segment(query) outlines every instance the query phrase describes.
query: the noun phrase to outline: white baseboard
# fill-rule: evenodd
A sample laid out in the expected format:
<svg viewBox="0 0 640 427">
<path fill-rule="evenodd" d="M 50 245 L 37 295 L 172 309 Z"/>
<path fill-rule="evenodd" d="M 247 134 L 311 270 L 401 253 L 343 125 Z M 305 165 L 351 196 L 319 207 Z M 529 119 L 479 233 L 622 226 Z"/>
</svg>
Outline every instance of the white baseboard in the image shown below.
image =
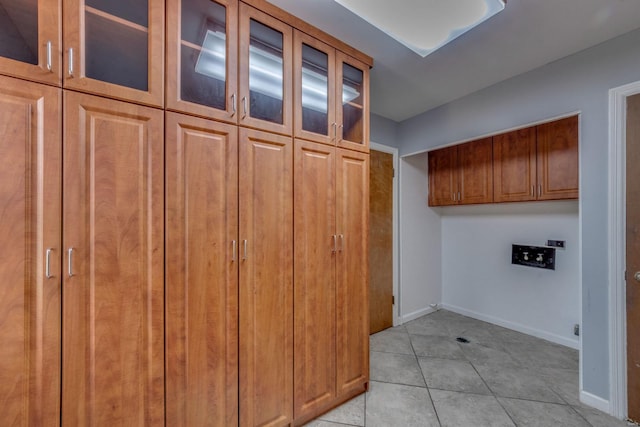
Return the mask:
<svg viewBox="0 0 640 427">
<path fill-rule="evenodd" d="M 552 342 L 568 347 L 579 350 L 579 340 L 574 340 L 544 331 L 522 325 L 514 322 L 508 321 L 491 316 L 443 303 L 441 306 L 444 309 L 469 317 L 497 325 Z"/>
<path fill-rule="evenodd" d="M 586 405 L 590 406 L 603 412 L 609 415 L 610 411 L 610 403 L 609 401 L 582 390 L 580 392 L 580 401 Z"/>
<path fill-rule="evenodd" d="M 402 324 L 416 319 L 430 313 L 437 311 L 437 307 L 436 309 L 430 307 L 426 307 L 426 308 L 421 309 L 401 316 L 401 320 Z"/>
</svg>

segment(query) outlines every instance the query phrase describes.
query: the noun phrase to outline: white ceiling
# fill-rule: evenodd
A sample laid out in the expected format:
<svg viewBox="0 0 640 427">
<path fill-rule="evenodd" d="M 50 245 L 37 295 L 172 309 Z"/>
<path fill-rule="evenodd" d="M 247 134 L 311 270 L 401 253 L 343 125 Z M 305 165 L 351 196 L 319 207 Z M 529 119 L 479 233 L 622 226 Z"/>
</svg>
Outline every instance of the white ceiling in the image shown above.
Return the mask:
<svg viewBox="0 0 640 427">
<path fill-rule="evenodd" d="M 509 78 L 541 66 L 640 27 L 640 0 L 508 0 L 505 10 L 427 57 L 423 58 L 332 0 L 268 0 L 273 3 L 374 58 L 374 67 L 371 72 L 371 112 L 397 121 L 401 121 Z M 403 0 L 389 0 L 401 7 Z"/>
</svg>

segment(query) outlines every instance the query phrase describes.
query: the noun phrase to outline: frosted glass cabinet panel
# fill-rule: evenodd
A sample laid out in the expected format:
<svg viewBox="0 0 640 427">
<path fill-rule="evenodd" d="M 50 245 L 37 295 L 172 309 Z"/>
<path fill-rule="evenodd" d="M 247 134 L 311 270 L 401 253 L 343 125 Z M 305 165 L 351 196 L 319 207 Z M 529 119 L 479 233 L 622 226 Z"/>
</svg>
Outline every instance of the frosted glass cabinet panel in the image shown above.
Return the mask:
<svg viewBox="0 0 640 427">
<path fill-rule="evenodd" d="M 60 86 L 60 75 L 61 29 L 60 24 L 61 0 L 0 0 L 0 73 L 6 74 L 31 80 Z"/>
<path fill-rule="evenodd" d="M 368 153 L 369 147 L 369 102 L 368 98 L 369 80 L 368 66 L 339 52 L 337 52 L 337 79 L 338 83 L 337 94 L 340 105 L 337 109 L 338 135 L 338 146 Z"/>
<path fill-rule="evenodd" d="M 292 28 L 280 21 L 243 3 L 240 6 L 240 87 L 239 124 L 285 134 L 291 134 L 292 126 Z"/>
<path fill-rule="evenodd" d="M 167 0 L 168 35 L 167 108 L 233 123 L 237 122 L 237 2 L 233 0 Z"/>
<path fill-rule="evenodd" d="M 300 138 L 335 145 L 337 126 L 335 122 L 335 49 L 328 45 L 300 31 L 294 31 L 294 109 L 295 135 Z"/>
<path fill-rule="evenodd" d="M 163 106 L 163 76 L 164 52 L 163 45 L 164 23 L 164 3 L 152 0 L 65 0 L 65 13 L 64 86 L 70 88 L 120 99 L 158 106 Z"/>
</svg>

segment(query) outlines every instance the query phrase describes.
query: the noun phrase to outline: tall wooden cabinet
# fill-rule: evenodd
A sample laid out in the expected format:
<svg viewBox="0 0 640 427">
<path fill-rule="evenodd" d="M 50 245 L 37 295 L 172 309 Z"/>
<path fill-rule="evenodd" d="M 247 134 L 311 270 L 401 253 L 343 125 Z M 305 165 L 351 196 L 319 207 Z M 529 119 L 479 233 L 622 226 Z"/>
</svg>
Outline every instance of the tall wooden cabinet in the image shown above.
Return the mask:
<svg viewBox="0 0 640 427">
<path fill-rule="evenodd" d="M 164 271 L 163 177 L 164 173 L 163 144 L 163 114 L 159 110 L 68 91 L 64 95 L 64 154 L 63 177 L 64 199 L 63 213 L 64 283 L 63 302 L 62 425 L 67 426 L 92 425 L 138 425 L 159 426 L 164 424 Z"/>
<path fill-rule="evenodd" d="M 295 146 L 294 186 L 295 190 L 295 248 L 294 253 L 295 289 L 294 293 L 295 345 L 295 417 L 302 422 L 320 414 L 346 398 L 364 391 L 368 385 L 368 265 L 357 255 L 359 251 L 368 249 L 367 230 L 363 229 L 368 223 L 368 155 L 296 139 Z"/>
<path fill-rule="evenodd" d="M 0 233 L 3 243 L 0 247 L 0 343 L 0 405 L 3 421 L 6 425 L 59 426 L 60 406 L 60 361 L 61 273 L 60 269 L 61 249 L 60 235 L 61 229 L 60 211 L 61 201 L 61 89 L 0 76 L 0 207 Z"/>
<path fill-rule="evenodd" d="M 166 419 L 169 426 L 190 426 L 209 425 L 226 426 L 238 424 L 238 266 L 237 250 L 238 230 L 238 172 L 237 127 L 181 114 L 167 113 L 166 120 L 166 263 Z"/>
<path fill-rule="evenodd" d="M 239 140 L 239 249 L 240 277 L 239 303 L 240 331 L 239 337 L 240 404 L 240 426 L 277 426 L 290 424 L 293 419 L 293 200 L 292 178 L 293 148 L 291 138 L 263 132 L 241 128 Z"/>
</svg>

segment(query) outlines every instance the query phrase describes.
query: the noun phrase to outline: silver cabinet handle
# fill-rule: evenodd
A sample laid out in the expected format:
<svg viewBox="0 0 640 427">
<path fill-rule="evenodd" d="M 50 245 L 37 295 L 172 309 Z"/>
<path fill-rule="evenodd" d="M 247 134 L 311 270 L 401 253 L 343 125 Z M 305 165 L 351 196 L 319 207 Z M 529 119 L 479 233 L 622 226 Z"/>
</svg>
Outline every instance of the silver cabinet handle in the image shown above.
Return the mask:
<svg viewBox="0 0 640 427">
<path fill-rule="evenodd" d="M 456 192 L 452 193 L 452 201 L 454 201 L 455 203 L 456 199 L 456 193 L 454 193 Z"/>
<path fill-rule="evenodd" d="M 334 135 L 333 139 L 336 140 L 337 138 L 337 123 L 336 122 L 332 123 L 332 124 L 334 131 Z"/>
<path fill-rule="evenodd" d="M 457 199 L 458 202 L 461 201 L 461 192 L 456 193 L 458 194 L 458 201 Z"/>
<path fill-rule="evenodd" d="M 72 247 L 68 249 L 68 275 L 69 277 L 73 277 L 73 254 L 74 248 Z"/>
<path fill-rule="evenodd" d="M 248 242 L 245 238 L 245 240 L 243 240 L 243 255 L 242 259 L 245 260 L 247 259 L 247 248 Z"/>
<path fill-rule="evenodd" d="M 342 234 L 339 235 L 340 241 L 340 246 L 338 250 L 340 252 L 342 252 L 344 247 L 344 235 Z"/>
<path fill-rule="evenodd" d="M 232 109 L 232 113 L 231 116 L 234 117 L 237 111 L 236 100 L 236 95 L 234 92 L 231 96 Z"/>
<path fill-rule="evenodd" d="M 54 277 L 51 273 L 50 266 L 50 262 L 51 254 L 54 250 L 51 248 L 47 248 L 46 251 L 45 270 L 45 275 L 47 279 L 53 278 Z"/>
<path fill-rule="evenodd" d="M 243 108 L 243 117 L 241 118 L 245 118 L 247 115 L 247 100 L 246 96 L 242 98 Z"/>
<path fill-rule="evenodd" d="M 344 126 L 345 125 L 341 124 L 338 126 L 340 129 L 340 138 L 339 136 L 338 141 L 342 141 L 343 139 L 343 130 Z"/>
<path fill-rule="evenodd" d="M 69 77 L 73 77 L 74 73 L 74 59 L 73 48 L 69 48 L 68 57 L 68 73 Z"/>
<path fill-rule="evenodd" d="M 333 242 L 332 253 L 336 253 L 337 249 L 337 235 L 333 235 L 332 238 Z"/>
<path fill-rule="evenodd" d="M 535 185 L 532 185 L 531 188 L 531 196 L 534 197 L 535 195 Z"/>
<path fill-rule="evenodd" d="M 236 260 L 236 256 L 237 244 L 236 240 L 232 240 L 232 262 L 235 262 Z"/>
<path fill-rule="evenodd" d="M 47 41 L 46 48 L 46 67 L 48 71 L 52 71 L 52 43 L 51 41 Z"/>
<path fill-rule="evenodd" d="M 542 184 L 538 185 L 538 197 L 540 197 L 542 192 L 542 185 L 540 185 Z"/>
</svg>

